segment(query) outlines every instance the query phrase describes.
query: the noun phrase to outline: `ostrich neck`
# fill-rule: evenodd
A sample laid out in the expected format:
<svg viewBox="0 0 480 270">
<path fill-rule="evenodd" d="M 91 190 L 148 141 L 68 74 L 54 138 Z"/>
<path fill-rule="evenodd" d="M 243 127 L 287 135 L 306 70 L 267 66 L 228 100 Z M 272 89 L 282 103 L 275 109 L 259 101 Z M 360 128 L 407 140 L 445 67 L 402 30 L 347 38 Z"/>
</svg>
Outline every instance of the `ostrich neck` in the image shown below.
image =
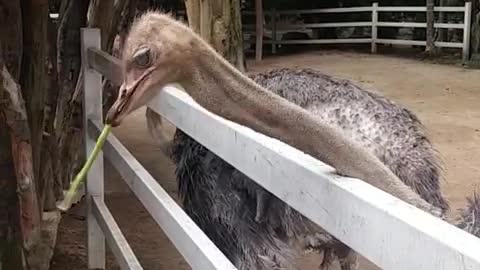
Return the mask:
<svg viewBox="0 0 480 270">
<path fill-rule="evenodd" d="M 192 71 L 188 79 L 181 83 L 189 94 L 201 105 L 208 110 L 229 120 L 251 128 L 256 131 L 286 143 L 334 167 L 339 174 L 359 178 L 366 182 L 426 211 L 438 211 L 402 182 L 375 156 L 355 143 L 340 131 L 316 118 L 306 110 L 270 92 L 242 74 L 218 55 L 212 52 L 197 58 L 192 67 Z"/>
</svg>

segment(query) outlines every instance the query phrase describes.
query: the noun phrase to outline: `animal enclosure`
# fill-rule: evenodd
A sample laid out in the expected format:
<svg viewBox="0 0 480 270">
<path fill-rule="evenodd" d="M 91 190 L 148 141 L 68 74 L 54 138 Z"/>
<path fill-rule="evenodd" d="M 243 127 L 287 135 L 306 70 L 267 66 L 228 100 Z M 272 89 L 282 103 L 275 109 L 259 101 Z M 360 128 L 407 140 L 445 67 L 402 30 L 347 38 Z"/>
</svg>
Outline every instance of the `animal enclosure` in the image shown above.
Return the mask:
<svg viewBox="0 0 480 270">
<path fill-rule="evenodd" d="M 172 86 L 164 89 L 161 95 L 150 103 L 150 107 L 256 181 L 264 187 L 379 266 L 388 269 L 456 269 L 462 266 L 466 269 L 479 269 L 480 257 L 474 251 L 480 247 L 480 240 L 397 199 L 358 180 L 333 176 L 331 168 L 291 147 L 216 116 L 206 111 L 180 90 Z M 234 269 L 230 263 L 154 180 L 128 152 L 114 136 L 110 136 L 104 151 L 105 157 L 109 159 L 192 267 L 196 269 Z M 103 234 L 123 269 L 142 269 L 103 202 L 103 161 L 100 157 L 88 177 L 87 196 L 89 204 L 89 267 L 103 268 L 105 251 Z M 82 49 L 85 71 L 84 94 L 87 152 L 91 151 L 94 141 L 101 128 L 101 102 L 100 87 L 102 74 L 116 84 L 121 83 L 118 60 L 97 49 L 100 43 L 99 31 L 84 28 Z M 232 145 L 242 152 L 242 157 L 232 150 Z M 299 179 L 295 184 L 288 181 L 289 177 Z M 444 257 L 442 261 L 433 260 L 432 256 Z M 216 131 L 217 140 L 212 135 L 212 129 Z M 425 254 L 425 250 L 433 250 L 432 254 Z M 395 236 L 390 233 L 392 229 L 396 231 Z"/>
<path fill-rule="evenodd" d="M 422 13 L 426 12 L 426 6 L 382 6 L 378 3 L 373 3 L 372 6 L 361 7 L 336 8 L 301 10 L 273 10 L 265 11 L 264 15 L 268 20 L 269 23 L 264 25 L 262 33 L 257 33 L 253 24 L 244 24 L 246 39 L 252 35 L 261 35 L 264 44 L 271 44 L 272 53 L 275 53 L 278 45 L 289 44 L 371 44 L 371 53 L 377 53 L 377 44 L 407 45 L 420 46 L 426 46 L 426 40 L 414 40 L 385 38 L 379 37 L 379 28 L 391 27 L 396 28 L 427 28 L 427 22 L 397 22 L 380 20 L 379 15 L 386 12 L 397 13 Z M 449 6 L 435 7 L 434 12 L 451 13 L 463 13 L 463 23 L 434 23 L 434 29 L 459 29 L 463 31 L 463 37 L 461 42 L 453 42 L 435 41 L 435 47 L 454 48 L 462 49 L 462 57 L 463 61 L 467 61 L 469 57 L 470 41 L 470 31 L 472 7 L 470 2 L 465 2 L 465 6 Z M 321 16 L 325 14 L 334 14 L 341 16 L 344 14 L 353 14 L 370 13 L 370 20 L 343 22 L 295 23 L 291 23 L 280 28 L 278 24 L 278 17 L 288 15 L 312 15 Z M 323 29 L 326 28 L 349 28 L 353 29 L 358 28 L 368 29 L 369 37 L 355 38 L 343 38 L 331 39 L 318 37 L 312 34 L 312 29 Z M 312 38 L 306 39 L 290 39 L 281 37 L 290 32 L 302 33 Z M 245 11 L 244 15 L 255 15 L 255 12 L 249 11 Z M 262 45 L 256 48 L 262 49 Z"/>
</svg>

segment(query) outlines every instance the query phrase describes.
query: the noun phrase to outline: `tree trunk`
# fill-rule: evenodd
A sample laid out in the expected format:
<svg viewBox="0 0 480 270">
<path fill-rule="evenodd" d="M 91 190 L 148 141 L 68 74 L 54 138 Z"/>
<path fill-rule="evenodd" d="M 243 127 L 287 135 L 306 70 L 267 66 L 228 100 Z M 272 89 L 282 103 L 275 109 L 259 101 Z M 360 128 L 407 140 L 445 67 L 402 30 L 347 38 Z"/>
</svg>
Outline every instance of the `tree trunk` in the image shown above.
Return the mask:
<svg viewBox="0 0 480 270">
<path fill-rule="evenodd" d="M 202 38 L 210 44 L 227 60 L 239 69 L 240 71 L 245 72 L 245 61 L 243 47 L 243 40 L 241 24 L 240 0 L 185 0 L 187 15 L 190 27 L 196 32 L 200 34 Z"/>
<path fill-rule="evenodd" d="M 81 143 L 81 129 L 82 125 L 81 114 L 81 104 L 77 103 L 71 101 L 75 88 L 81 67 L 80 44 L 80 28 L 86 26 L 86 19 L 89 3 L 88 1 L 64 0 L 64 6 L 59 17 L 57 39 L 57 62 L 58 84 L 58 94 L 55 115 L 55 120 L 54 124 L 55 128 L 54 135 L 57 141 L 56 152 L 53 167 L 57 185 L 63 188 L 68 187 L 76 167 L 77 166 L 79 147 Z M 64 194 L 56 194 L 60 198 Z"/>
<path fill-rule="evenodd" d="M 445 42 L 445 29 L 438 29 L 438 41 L 443 42 Z M 441 23 L 445 23 L 445 12 L 439 12 L 439 18 L 438 22 Z M 445 6 L 445 0 L 439 0 L 439 5 L 440 7 Z"/>
<path fill-rule="evenodd" d="M 434 26 L 434 0 L 426 0 L 426 9 L 427 7 L 426 18 L 427 25 L 426 32 L 426 47 L 425 52 L 428 54 L 433 54 L 435 53 L 434 34 L 435 31 Z"/>
<path fill-rule="evenodd" d="M 82 127 L 80 103 L 72 99 L 81 68 L 80 49 L 80 28 L 87 24 L 87 14 L 90 1 L 64 0 L 53 4 L 60 15 L 56 26 L 49 18 L 49 0 L 0 0 L 0 213 L 0 269 L 48 270 L 56 239 L 56 228 L 61 217 L 55 207 L 56 201 L 62 198 L 64 190 L 68 187 L 76 168 L 81 140 L 80 132 Z M 99 27 L 103 33 L 103 48 L 110 51 L 122 16 L 126 11 L 128 3 L 133 4 L 138 0 L 95 0 L 90 11 L 91 19 L 91 26 Z"/>
<path fill-rule="evenodd" d="M 32 156 L 33 160 L 34 176 L 38 184 L 41 180 L 40 173 L 40 162 L 44 123 L 44 104 L 47 91 L 48 79 L 46 67 L 47 53 L 47 27 L 48 13 L 49 9 L 47 0 L 32 0 L 28 1 L 22 1 L 23 25 L 23 55 L 20 82 L 21 88 L 25 99 L 27 112 L 31 133 Z"/>
<path fill-rule="evenodd" d="M 31 139 L 27 110 L 19 86 L 8 71 L 4 63 L 0 61 L 0 99 L 2 103 L 0 109 L 2 133 L 3 142 L 9 142 L 10 146 L 3 144 L 4 151 L 10 155 L 2 157 L 3 172 L 0 178 L 0 185 L 2 189 L 2 198 L 6 204 L 2 214 L 2 244 L 0 248 L 5 252 L 9 252 L 8 247 L 17 251 L 12 254 L 3 254 L 0 265 L 16 266 L 10 269 L 26 269 L 30 260 L 29 255 L 39 241 L 40 223 L 40 211 L 36 189 L 36 183 L 34 175 Z M 9 227 L 13 232 L 8 232 Z"/>
</svg>

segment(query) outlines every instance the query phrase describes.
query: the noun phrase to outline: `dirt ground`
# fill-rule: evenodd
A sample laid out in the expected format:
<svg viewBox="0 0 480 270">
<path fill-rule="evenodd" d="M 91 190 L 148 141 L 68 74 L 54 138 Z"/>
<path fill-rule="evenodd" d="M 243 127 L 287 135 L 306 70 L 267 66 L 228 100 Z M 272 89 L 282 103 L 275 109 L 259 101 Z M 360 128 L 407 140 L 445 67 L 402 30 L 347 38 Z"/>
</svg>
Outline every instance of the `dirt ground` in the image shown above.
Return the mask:
<svg viewBox="0 0 480 270">
<path fill-rule="evenodd" d="M 464 69 L 460 67 L 426 63 L 422 61 L 385 56 L 333 51 L 311 52 L 285 56 L 268 57 L 259 65 L 249 62 L 249 70 L 256 72 L 278 67 L 309 67 L 341 77 L 352 79 L 406 106 L 416 113 L 426 126 L 435 146 L 440 153 L 446 167 L 446 180 L 442 185 L 446 198 L 450 201 L 453 211 L 452 215 L 456 215 L 456 209 L 464 205 L 466 196 L 471 195 L 475 187 L 480 184 L 480 71 Z M 112 167 L 106 166 L 106 200 L 116 220 L 140 261 L 145 269 L 190 269 L 176 250 L 139 202 L 133 196 Z M 173 174 L 174 166 L 167 158 L 163 156 L 155 143 L 149 136 L 146 130 L 143 111 L 133 114 L 120 128 L 113 131 L 134 155 L 174 198 L 176 191 L 175 179 Z M 51 270 L 69 270 L 86 269 L 85 228 L 84 204 L 80 203 L 73 208 L 70 213 L 64 216 L 60 226 L 57 245 Z M 301 259 L 302 269 L 317 269 L 318 263 L 316 256 L 309 255 Z M 111 254 L 108 254 L 107 269 L 118 269 Z M 365 270 L 375 269 L 363 260 L 360 269 Z"/>
</svg>

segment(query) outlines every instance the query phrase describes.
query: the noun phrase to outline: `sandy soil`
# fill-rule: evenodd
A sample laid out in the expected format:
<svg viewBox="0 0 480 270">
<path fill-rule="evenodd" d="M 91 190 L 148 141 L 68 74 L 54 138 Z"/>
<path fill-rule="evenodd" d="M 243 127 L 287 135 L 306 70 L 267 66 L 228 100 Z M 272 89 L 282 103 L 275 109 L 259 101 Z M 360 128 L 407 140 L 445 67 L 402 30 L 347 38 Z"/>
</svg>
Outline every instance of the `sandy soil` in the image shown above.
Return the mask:
<svg viewBox="0 0 480 270">
<path fill-rule="evenodd" d="M 249 71 L 260 71 L 278 67 L 309 67 L 342 77 L 354 80 L 389 97 L 413 110 L 425 124 L 435 145 L 439 151 L 446 167 L 446 180 L 442 185 L 444 192 L 454 211 L 465 203 L 465 196 L 470 195 L 476 186 L 480 184 L 480 105 L 480 71 L 463 69 L 459 67 L 431 64 L 415 60 L 376 55 L 324 51 L 266 58 L 260 66 L 249 63 Z M 145 269 L 190 269 L 142 206 L 133 196 L 112 167 L 106 166 L 106 200 L 115 218 Z M 123 126 L 114 132 L 133 154 L 170 194 L 175 197 L 176 187 L 173 171 L 174 167 L 168 159 L 162 155 L 147 133 L 144 122 L 143 110 L 130 117 Z M 86 269 L 84 204 L 82 203 L 73 208 L 71 212 L 62 219 L 55 256 L 52 265 L 52 270 L 77 269 Z M 302 269 L 317 269 L 318 263 L 315 256 L 309 255 L 301 260 Z M 107 269 L 118 269 L 111 254 L 108 255 Z M 361 270 L 375 269 L 362 260 Z"/>
</svg>

